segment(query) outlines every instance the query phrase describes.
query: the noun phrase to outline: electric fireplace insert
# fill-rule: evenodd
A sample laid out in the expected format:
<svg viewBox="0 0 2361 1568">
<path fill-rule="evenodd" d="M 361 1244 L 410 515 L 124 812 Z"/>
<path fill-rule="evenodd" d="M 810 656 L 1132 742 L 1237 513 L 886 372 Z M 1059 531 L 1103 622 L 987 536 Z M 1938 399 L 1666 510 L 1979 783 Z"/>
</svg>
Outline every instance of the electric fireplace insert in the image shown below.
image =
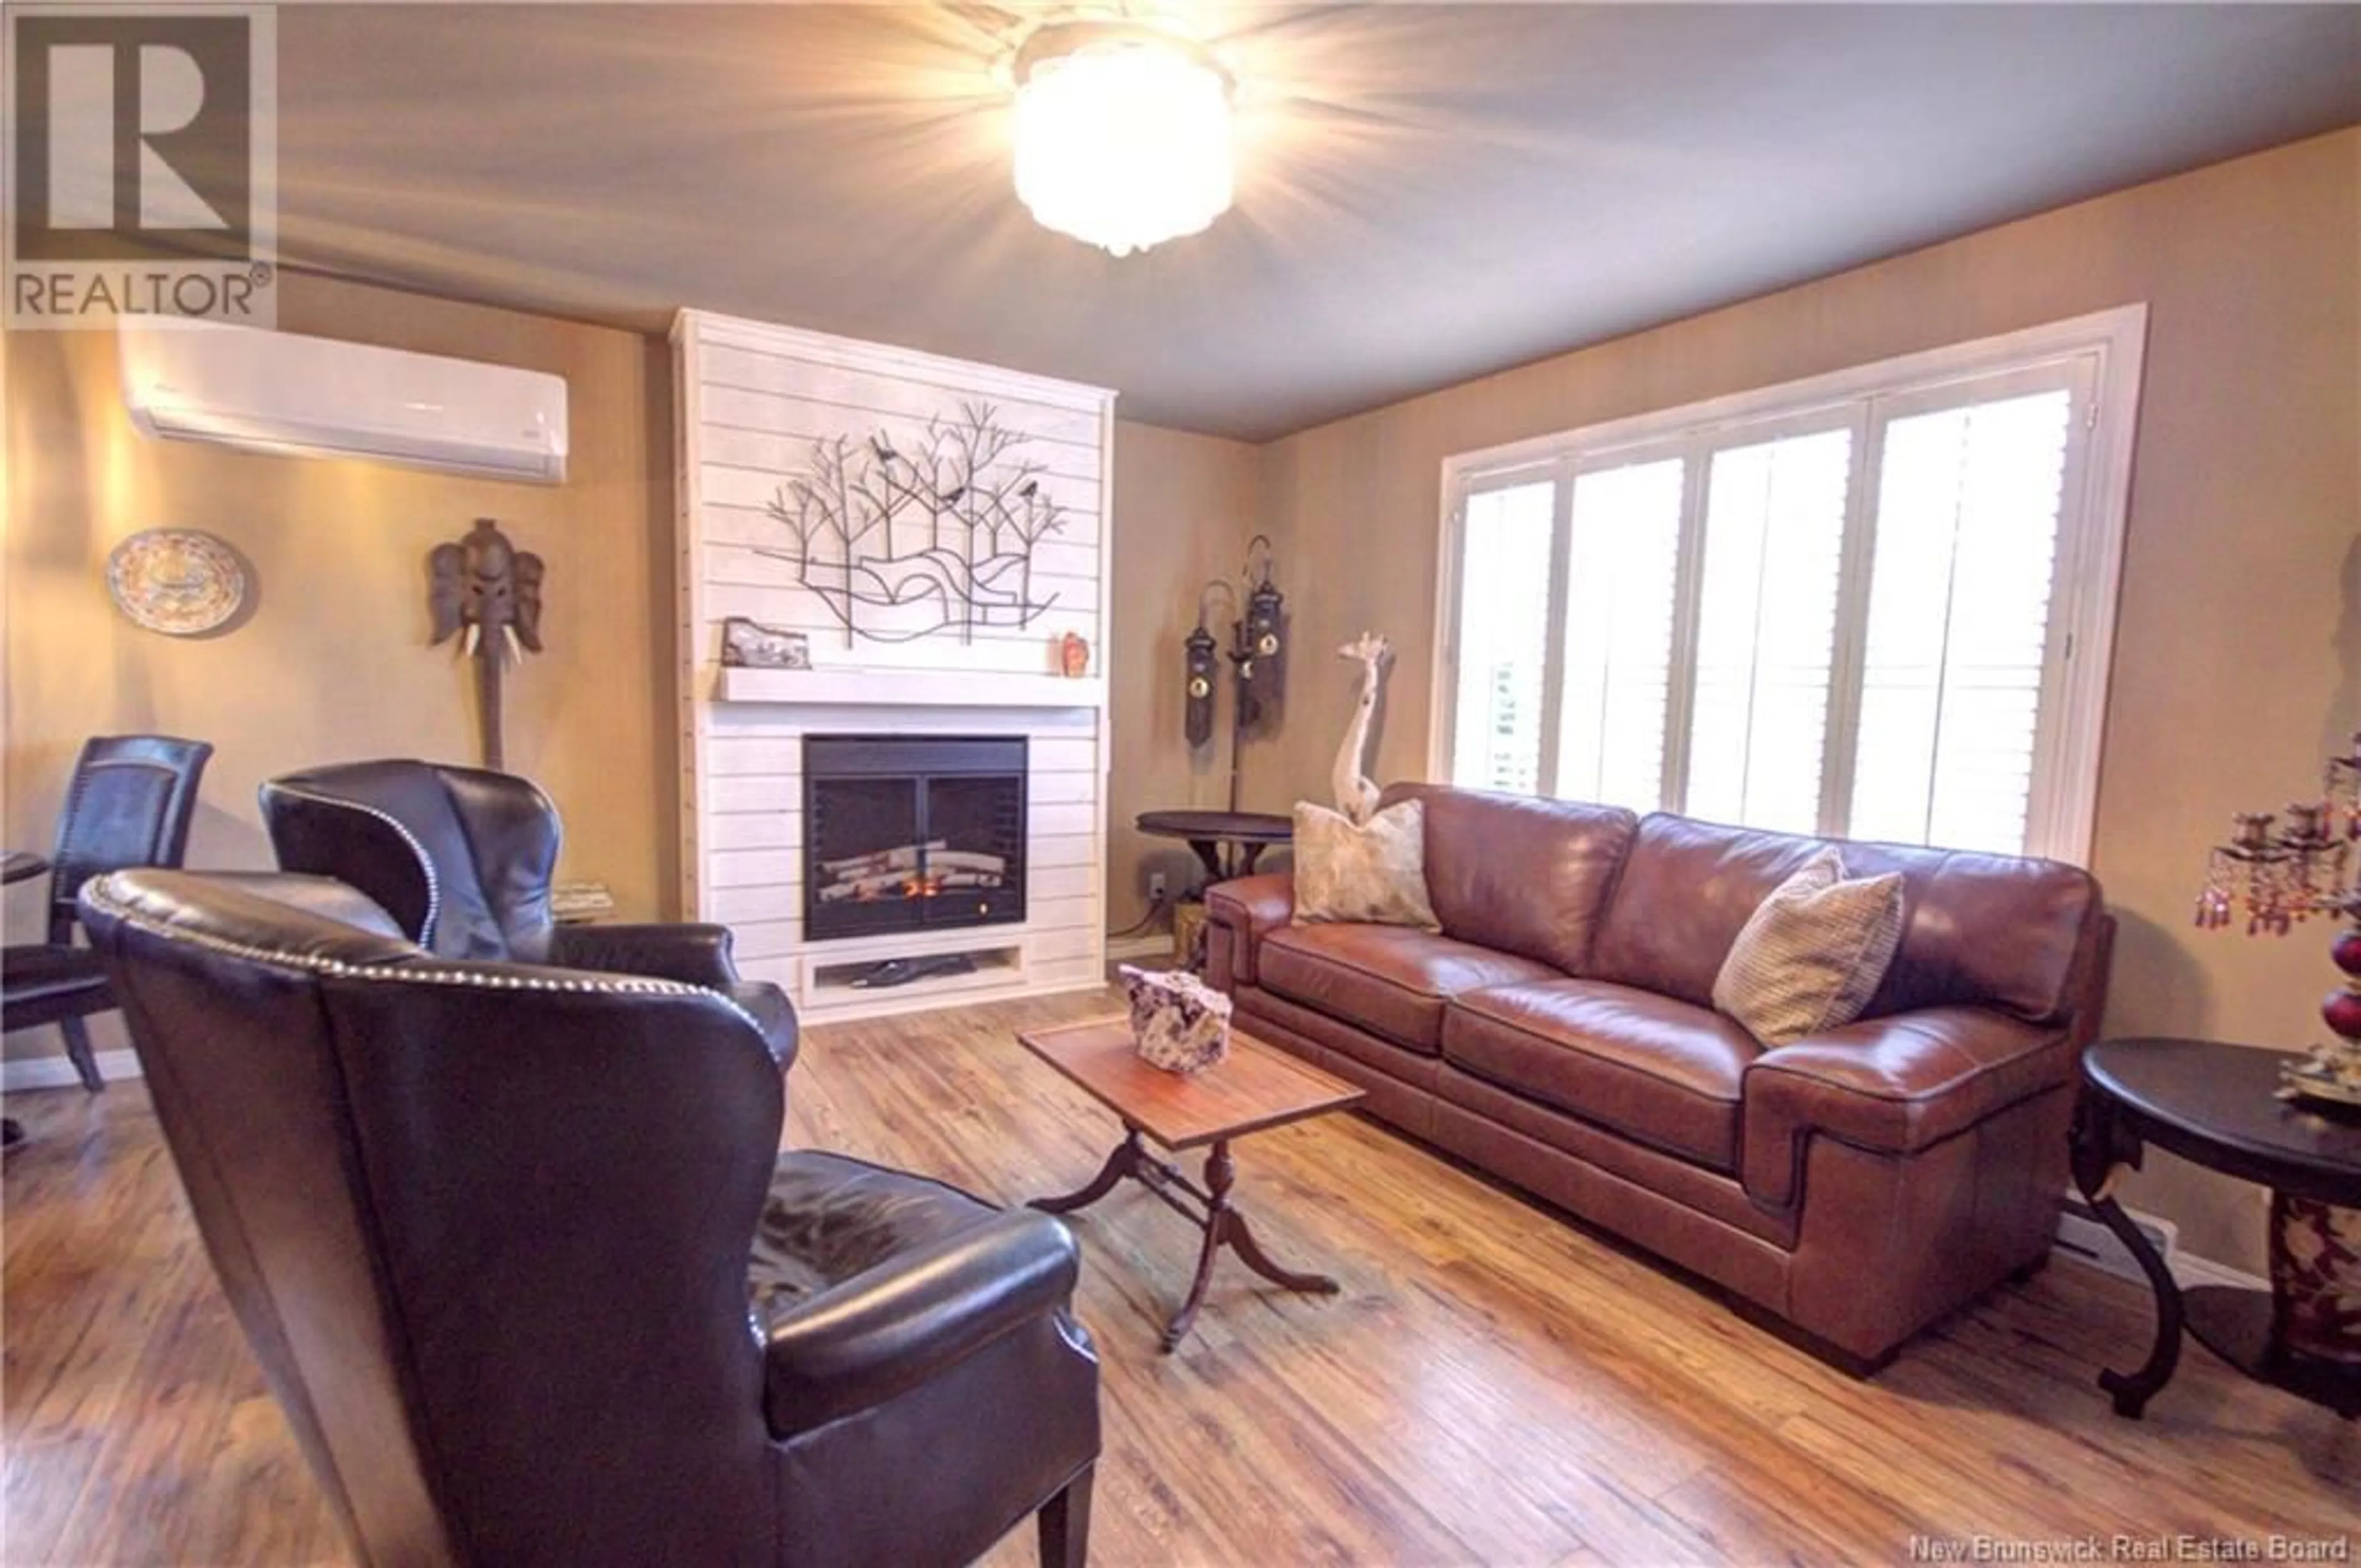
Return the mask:
<svg viewBox="0 0 2361 1568">
<path fill-rule="evenodd" d="M 1023 737 L 910 737 L 882 735 L 809 735 L 803 741 L 806 936 L 809 940 L 1021 922 L 1025 917 L 1027 740 Z"/>
</svg>

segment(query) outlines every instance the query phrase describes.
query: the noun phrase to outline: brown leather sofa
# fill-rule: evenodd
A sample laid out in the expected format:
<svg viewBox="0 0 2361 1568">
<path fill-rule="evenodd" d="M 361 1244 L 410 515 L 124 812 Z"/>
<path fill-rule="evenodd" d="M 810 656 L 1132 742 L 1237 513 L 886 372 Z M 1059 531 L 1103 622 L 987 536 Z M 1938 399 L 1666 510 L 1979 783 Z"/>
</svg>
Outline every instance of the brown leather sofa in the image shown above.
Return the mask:
<svg viewBox="0 0 2361 1568">
<path fill-rule="evenodd" d="M 1424 800 L 1426 872 L 1441 932 L 1358 925 L 1295 925 L 1286 873 L 1232 880 L 1208 892 L 1208 978 L 1234 996 L 1244 1026 L 1367 1090 L 1365 1108 L 1382 1119 L 1724 1287 L 1794 1326 L 1809 1348 L 1853 1371 L 1872 1371 L 1915 1332 L 2047 1255 L 2062 1192 L 2078 1058 L 2102 1012 L 2113 924 L 2088 873 L 2053 861 L 1883 845 L 1845 844 L 1848 874 L 1903 873 L 1906 926 L 1896 957 L 1861 1021 L 1768 1050 L 1709 1003 L 1714 979 L 1747 917 L 1822 841 L 1622 809 L 1401 784 L 1385 798 Z"/>
</svg>

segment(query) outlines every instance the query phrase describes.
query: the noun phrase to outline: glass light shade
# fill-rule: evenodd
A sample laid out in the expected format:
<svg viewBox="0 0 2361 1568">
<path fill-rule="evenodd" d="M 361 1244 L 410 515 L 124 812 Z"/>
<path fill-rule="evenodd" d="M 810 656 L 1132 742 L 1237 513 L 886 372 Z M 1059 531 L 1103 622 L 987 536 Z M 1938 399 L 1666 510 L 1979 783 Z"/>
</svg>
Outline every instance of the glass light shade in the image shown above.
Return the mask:
<svg viewBox="0 0 2361 1568">
<path fill-rule="evenodd" d="M 1228 81 L 1203 53 L 1179 40 L 1127 34 L 1088 41 L 1070 51 L 1033 60 L 1016 92 L 1015 181 L 1018 196 L 1041 225 L 1122 256 L 1205 229 L 1233 201 L 1233 157 Z"/>
</svg>

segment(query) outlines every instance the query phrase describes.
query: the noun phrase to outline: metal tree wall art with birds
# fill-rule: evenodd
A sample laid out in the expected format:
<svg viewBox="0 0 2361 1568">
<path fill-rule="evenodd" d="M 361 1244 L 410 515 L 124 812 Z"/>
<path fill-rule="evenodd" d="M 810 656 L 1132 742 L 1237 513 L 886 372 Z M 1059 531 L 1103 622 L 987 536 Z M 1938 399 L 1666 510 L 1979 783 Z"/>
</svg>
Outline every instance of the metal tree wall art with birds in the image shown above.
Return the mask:
<svg viewBox="0 0 2361 1568">
<path fill-rule="evenodd" d="M 479 730 L 485 766 L 497 772 L 504 768 L 501 700 L 502 669 L 508 660 L 544 650 L 539 630 L 545 565 L 538 554 L 516 550 L 490 519 L 478 519 L 464 540 L 435 546 L 428 554 L 433 646 L 463 633 L 460 653 L 473 661 L 477 674 Z"/>
<path fill-rule="evenodd" d="M 792 536 L 793 549 L 757 547 L 758 553 L 795 564 L 799 585 L 817 595 L 843 627 L 848 648 L 859 638 L 897 643 L 954 630 L 968 642 L 978 627 L 1024 629 L 1057 601 L 1055 593 L 1034 598 L 1035 547 L 1064 527 L 1065 514 L 1043 488 L 1044 465 L 1016 455 L 1029 438 L 1003 425 L 990 403 L 963 403 L 956 422 L 932 416 L 906 451 L 882 429 L 861 442 L 846 436 L 813 441 L 809 471 L 786 482 L 766 510 Z"/>
</svg>

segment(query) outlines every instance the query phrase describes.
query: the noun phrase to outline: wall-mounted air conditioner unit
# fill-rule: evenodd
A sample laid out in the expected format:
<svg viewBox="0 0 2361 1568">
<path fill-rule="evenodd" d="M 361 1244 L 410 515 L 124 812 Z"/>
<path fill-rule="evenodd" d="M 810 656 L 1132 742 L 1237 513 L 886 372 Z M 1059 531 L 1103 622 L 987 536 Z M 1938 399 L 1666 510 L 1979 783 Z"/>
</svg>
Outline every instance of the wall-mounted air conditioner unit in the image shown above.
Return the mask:
<svg viewBox="0 0 2361 1568">
<path fill-rule="evenodd" d="M 150 436 L 212 442 L 271 454 L 365 458 L 505 479 L 554 483 L 564 480 L 568 445 L 566 382 L 556 375 L 290 334 L 183 319 L 164 324 L 126 318 L 117 331 L 123 394 L 134 423 Z"/>
</svg>

